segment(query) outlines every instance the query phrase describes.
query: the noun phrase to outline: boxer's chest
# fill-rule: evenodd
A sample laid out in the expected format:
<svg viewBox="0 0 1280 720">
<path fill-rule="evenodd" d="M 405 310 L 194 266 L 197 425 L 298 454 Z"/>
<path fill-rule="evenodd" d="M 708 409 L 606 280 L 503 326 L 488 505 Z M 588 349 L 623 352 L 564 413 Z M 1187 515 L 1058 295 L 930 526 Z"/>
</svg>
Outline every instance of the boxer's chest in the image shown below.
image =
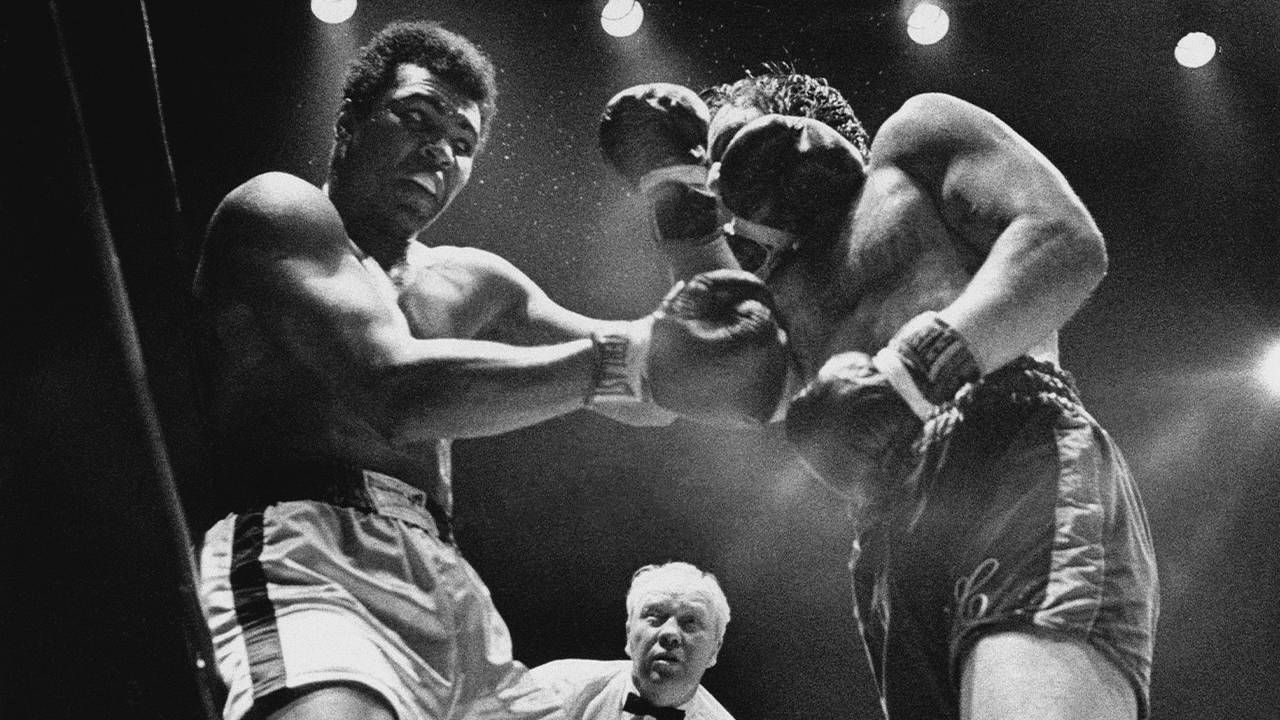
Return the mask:
<svg viewBox="0 0 1280 720">
<path fill-rule="evenodd" d="M 947 306 L 966 287 L 976 260 L 967 256 L 938 213 L 931 199 L 905 175 L 897 171 L 872 174 L 840 234 L 824 244 L 801 250 L 794 263 L 769 281 L 788 324 L 796 357 L 810 377 L 833 354 L 853 350 L 874 354 L 908 320 L 923 311 Z"/>
<path fill-rule="evenodd" d="M 418 338 L 471 338 L 481 333 L 505 307 L 506 297 L 488 275 L 467 261 L 464 255 L 454 256 L 445 250 L 424 248 L 425 252 L 411 252 L 405 260 L 384 273 L 375 264 L 371 271 L 384 302 L 398 315 L 404 318 L 412 335 Z"/>
</svg>

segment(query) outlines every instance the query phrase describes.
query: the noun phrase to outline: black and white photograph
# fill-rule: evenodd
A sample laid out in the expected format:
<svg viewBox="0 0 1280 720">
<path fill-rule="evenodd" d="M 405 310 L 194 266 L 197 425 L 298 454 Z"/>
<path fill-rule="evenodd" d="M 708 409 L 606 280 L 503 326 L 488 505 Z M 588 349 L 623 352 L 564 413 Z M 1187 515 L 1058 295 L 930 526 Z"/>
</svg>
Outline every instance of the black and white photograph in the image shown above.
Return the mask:
<svg viewBox="0 0 1280 720">
<path fill-rule="evenodd" d="M 0 206 L 5 314 L 0 336 L 0 720 L 1275 720 L 1280 706 L 1280 6 L 1268 0 L 776 0 L 291 0 L 212 3 L 16 1 L 0 25 L 6 152 Z"/>
</svg>

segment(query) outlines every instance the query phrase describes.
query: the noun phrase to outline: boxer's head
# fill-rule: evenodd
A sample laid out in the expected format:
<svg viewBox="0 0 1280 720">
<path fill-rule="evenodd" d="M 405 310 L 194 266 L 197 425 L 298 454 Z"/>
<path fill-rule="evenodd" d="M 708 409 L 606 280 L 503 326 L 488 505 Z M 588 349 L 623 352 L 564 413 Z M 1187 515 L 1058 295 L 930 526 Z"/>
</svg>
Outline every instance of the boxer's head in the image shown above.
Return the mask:
<svg viewBox="0 0 1280 720">
<path fill-rule="evenodd" d="M 736 132 L 752 120 L 768 113 L 815 119 L 829 126 L 855 146 L 865 161 L 869 145 L 869 137 L 846 99 L 824 79 L 798 73 L 786 64 L 765 64 L 762 74 L 749 74 L 736 82 L 714 86 L 699 93 L 707 104 L 711 115 L 708 142 L 711 162 L 717 162 Z"/>
<path fill-rule="evenodd" d="M 384 250 L 389 256 L 437 218 L 469 181 L 473 160 L 492 119 L 495 98 L 494 69 L 489 60 L 469 41 L 431 22 L 390 24 L 362 49 L 347 78 L 343 107 L 338 118 L 328 186 L 330 196 L 357 244 L 377 256 Z"/>
<path fill-rule="evenodd" d="M 497 91 L 494 68 L 489 58 L 469 40 L 433 22 L 393 22 L 378 33 L 362 49 L 348 71 L 343 92 L 343 103 L 337 125 L 339 140 L 350 125 L 364 120 L 380 109 L 381 101 L 387 90 L 395 84 L 398 65 L 406 63 L 416 65 L 431 72 L 433 76 L 450 85 L 464 97 L 477 104 L 480 111 L 482 138 L 487 135 L 496 107 Z"/>
</svg>

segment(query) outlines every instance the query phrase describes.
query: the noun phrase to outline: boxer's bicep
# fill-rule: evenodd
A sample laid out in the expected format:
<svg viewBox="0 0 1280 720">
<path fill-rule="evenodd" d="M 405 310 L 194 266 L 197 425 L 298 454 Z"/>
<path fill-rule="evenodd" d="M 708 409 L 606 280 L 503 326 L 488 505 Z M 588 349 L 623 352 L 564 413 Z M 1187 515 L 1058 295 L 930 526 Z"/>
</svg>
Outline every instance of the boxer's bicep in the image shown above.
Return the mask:
<svg viewBox="0 0 1280 720">
<path fill-rule="evenodd" d="M 1028 219 L 1058 225 L 1091 225 L 1091 219 L 1063 176 L 1046 157 L 999 118 L 982 109 L 953 97 L 937 93 L 915 96 L 885 122 L 872 145 L 872 162 L 897 166 L 911 175 L 933 198 L 941 216 L 957 237 L 984 256 L 1011 225 Z"/>
<path fill-rule="evenodd" d="M 439 286 L 441 277 L 450 276 L 454 300 L 439 310 L 453 317 L 453 337 L 477 337 L 520 345 L 547 344 L 589 337 L 599 322 L 564 307 L 555 301 L 530 277 L 510 262 L 490 252 L 473 248 L 433 248 L 432 252 L 449 251 L 449 260 L 433 271 L 438 278 L 431 283 Z"/>
<path fill-rule="evenodd" d="M 949 96 L 931 95 L 914 98 L 881 130 L 890 132 L 883 147 L 929 192 L 956 240 L 980 259 L 964 292 L 940 313 L 967 339 L 984 372 L 992 370 L 1050 336 L 1079 308 L 1106 271 L 1105 249 L 1096 225 L 1061 173 L 1038 151 L 1003 122 L 984 110 Z"/>
<path fill-rule="evenodd" d="M 1086 236 L 1096 233 L 1096 227 L 1083 205 L 1060 172 L 1042 155 L 1020 138 L 997 133 L 980 137 L 951 157 L 941 181 L 940 198 L 944 215 L 965 242 L 985 256 L 1013 228 L 1018 226 L 1039 228 L 1045 231 L 1021 235 L 1013 232 L 1009 238 L 1036 243 L 1061 241 L 1074 242 L 1082 233 Z"/>
<path fill-rule="evenodd" d="M 1079 306 L 1106 270 L 1105 247 L 1096 224 L 1061 172 L 1030 144 L 992 116 L 978 116 L 969 140 L 960 144 L 949 159 L 942 177 L 940 196 L 944 214 L 964 243 L 984 258 L 975 279 L 1007 290 L 1005 299 L 1015 302 L 1043 300 L 1066 310 L 1047 314 L 1054 328 Z"/>
<path fill-rule="evenodd" d="M 216 279 L 229 300 L 247 305 L 284 351 L 315 370 L 350 381 L 349 374 L 388 363 L 408 334 L 402 318 L 389 307 L 351 250 L 339 217 L 319 190 L 296 179 L 276 178 L 258 179 L 232 193 L 215 214 L 206 240 L 220 255 L 219 272 L 229 276 Z"/>
</svg>

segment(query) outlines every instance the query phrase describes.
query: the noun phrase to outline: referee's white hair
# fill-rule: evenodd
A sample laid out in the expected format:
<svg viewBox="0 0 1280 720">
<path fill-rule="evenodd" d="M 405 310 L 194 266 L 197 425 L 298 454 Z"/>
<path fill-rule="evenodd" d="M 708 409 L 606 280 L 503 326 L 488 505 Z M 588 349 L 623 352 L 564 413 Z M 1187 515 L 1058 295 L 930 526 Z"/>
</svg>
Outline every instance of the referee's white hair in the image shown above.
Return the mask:
<svg viewBox="0 0 1280 720">
<path fill-rule="evenodd" d="M 703 594 L 709 601 L 716 620 L 716 636 L 718 640 L 723 638 L 730 616 L 730 610 L 727 598 L 714 574 L 703 570 L 690 563 L 679 561 L 671 561 L 666 563 L 646 565 L 634 571 L 626 600 L 627 619 L 633 618 L 638 609 L 641 594 L 649 587 L 657 584 L 686 587 L 691 591 Z"/>
</svg>

